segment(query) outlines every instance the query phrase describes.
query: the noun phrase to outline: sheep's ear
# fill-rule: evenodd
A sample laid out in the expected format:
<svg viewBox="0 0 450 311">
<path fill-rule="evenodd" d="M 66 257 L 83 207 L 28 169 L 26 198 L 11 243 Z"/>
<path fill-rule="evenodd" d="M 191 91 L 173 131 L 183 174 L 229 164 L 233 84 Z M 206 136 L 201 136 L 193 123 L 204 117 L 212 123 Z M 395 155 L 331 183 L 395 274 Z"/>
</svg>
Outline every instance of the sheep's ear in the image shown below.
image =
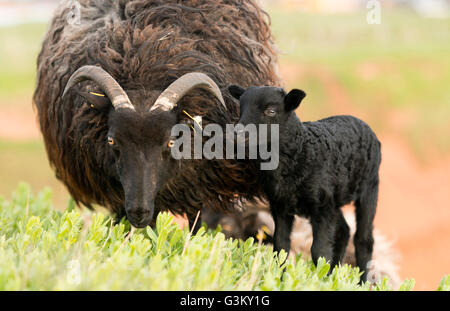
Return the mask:
<svg viewBox="0 0 450 311">
<path fill-rule="evenodd" d="M 296 109 L 300 104 L 302 100 L 306 97 L 306 93 L 303 91 L 298 89 L 294 89 L 288 93 L 285 97 L 284 99 L 285 109 L 287 111 L 291 111 Z"/>
<path fill-rule="evenodd" d="M 112 107 L 112 103 L 111 102 L 107 96 L 103 94 L 92 92 L 88 92 L 78 91 L 78 94 L 84 98 L 85 99 L 86 99 L 91 108 L 101 111 L 103 111 L 108 109 Z"/>
<path fill-rule="evenodd" d="M 236 85 L 232 85 L 228 87 L 228 89 L 231 95 L 235 98 L 239 100 L 242 95 L 245 91 L 246 90 L 241 87 Z"/>
</svg>

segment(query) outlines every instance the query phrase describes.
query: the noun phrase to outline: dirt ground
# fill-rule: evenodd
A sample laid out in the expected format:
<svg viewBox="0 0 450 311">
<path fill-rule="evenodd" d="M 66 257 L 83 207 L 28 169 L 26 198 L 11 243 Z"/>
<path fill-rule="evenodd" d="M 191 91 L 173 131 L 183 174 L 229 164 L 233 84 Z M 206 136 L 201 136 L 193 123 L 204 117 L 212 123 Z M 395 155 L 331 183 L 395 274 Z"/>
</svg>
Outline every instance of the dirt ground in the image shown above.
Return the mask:
<svg viewBox="0 0 450 311">
<path fill-rule="evenodd" d="M 450 174 L 450 158 L 437 160 L 425 167 L 420 164 L 401 139 L 389 137 L 381 137 L 383 157 L 380 175 L 380 189 L 378 209 L 375 221 L 376 227 L 394 242 L 401 255 L 400 266 L 400 273 L 403 278 L 415 278 L 417 290 L 434 290 L 444 274 L 450 274 Z"/>
<path fill-rule="evenodd" d="M 393 131 L 381 133 L 379 138 L 382 143 L 383 158 L 381 168 L 381 179 L 378 209 L 375 224 L 379 231 L 394 241 L 395 245 L 401 256 L 400 265 L 400 273 L 402 278 L 414 278 L 416 282 L 415 290 L 435 290 L 443 276 L 450 273 L 450 157 L 439 156 L 438 154 L 429 154 L 433 159 L 425 165 L 415 157 L 404 138 L 396 134 L 395 127 L 400 121 L 393 113 L 387 118 L 387 122 L 391 122 Z M 25 111 L 23 108 L 15 109 L 11 107 L 0 109 L 0 139 L 19 141 L 33 139 L 40 139 L 40 134 L 37 128 L 34 113 L 31 108 Z M 322 81 L 329 96 L 332 100 L 332 108 L 329 114 L 353 113 L 360 117 L 364 117 L 364 112 L 359 111 L 352 106 L 348 97 L 334 77 L 324 69 L 317 69 L 314 73 L 297 70 L 289 64 L 281 64 L 281 75 L 287 80 L 291 79 L 293 75 L 314 74 Z"/>
<path fill-rule="evenodd" d="M 30 108 L 25 110 L 20 106 L 17 107 L 12 105 L 10 106 L 0 108 L 0 139 L 4 139 L 18 141 L 23 141 L 33 139 L 37 139 L 41 137 L 36 122 L 35 114 L 31 108 L 31 103 Z"/>
</svg>

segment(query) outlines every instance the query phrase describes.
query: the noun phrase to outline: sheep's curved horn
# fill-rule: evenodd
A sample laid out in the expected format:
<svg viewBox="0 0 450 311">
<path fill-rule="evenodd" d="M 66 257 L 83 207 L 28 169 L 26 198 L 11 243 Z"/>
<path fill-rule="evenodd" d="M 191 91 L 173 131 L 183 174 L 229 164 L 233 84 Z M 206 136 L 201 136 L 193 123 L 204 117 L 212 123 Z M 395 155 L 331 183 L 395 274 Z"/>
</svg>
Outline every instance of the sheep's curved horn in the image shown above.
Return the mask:
<svg viewBox="0 0 450 311">
<path fill-rule="evenodd" d="M 226 105 L 220 90 L 216 83 L 208 76 L 206 74 L 197 72 L 193 72 L 184 75 L 175 81 L 161 94 L 152 107 L 149 111 L 153 111 L 157 109 L 161 109 L 165 111 L 172 110 L 177 104 L 177 102 L 191 90 L 200 88 L 207 91 L 218 99 L 227 111 Z"/>
<path fill-rule="evenodd" d="M 114 108 L 117 109 L 128 108 L 126 109 L 136 110 L 125 92 L 115 79 L 108 73 L 103 69 L 99 67 L 95 66 L 83 66 L 73 73 L 68 82 L 63 93 L 63 97 L 67 94 L 68 90 L 72 88 L 76 84 L 86 80 L 90 80 L 96 82 L 100 87 L 106 94 L 111 101 Z"/>
</svg>

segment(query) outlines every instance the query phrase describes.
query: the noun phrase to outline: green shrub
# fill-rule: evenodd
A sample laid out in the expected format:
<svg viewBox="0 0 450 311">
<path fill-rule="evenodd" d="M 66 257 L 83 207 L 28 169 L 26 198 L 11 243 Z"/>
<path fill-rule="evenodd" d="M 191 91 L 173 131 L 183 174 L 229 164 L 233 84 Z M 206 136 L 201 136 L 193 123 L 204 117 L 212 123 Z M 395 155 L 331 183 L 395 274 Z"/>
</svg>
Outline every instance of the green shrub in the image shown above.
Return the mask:
<svg viewBox="0 0 450 311">
<path fill-rule="evenodd" d="M 440 284 L 438 288 L 438 291 L 450 291 L 450 275 L 448 276 L 447 276 L 442 279 Z"/>
<path fill-rule="evenodd" d="M 387 279 L 377 286 L 359 285 L 359 270 L 346 265 L 336 269 L 327 277 L 330 265 L 321 258 L 316 268 L 311 261 L 306 261 L 299 256 L 284 261 L 286 253 L 282 252 L 278 255 L 269 247 L 259 244 L 252 239 L 246 241 L 226 239 L 219 229 L 206 231 L 204 226 L 192 237 L 187 229 L 181 230 L 168 213 L 162 213 L 158 216 L 155 229 L 132 229 L 126 220 L 114 226 L 111 217 L 86 210 L 81 211 L 71 202 L 64 213 L 51 208 L 51 190 L 45 190 L 36 197 L 32 196 L 28 185 L 20 185 L 10 202 L 0 197 L 0 290 L 371 290 L 388 290 Z M 406 280 L 400 289 L 409 290 L 414 286 L 414 281 Z M 442 281 L 440 289 L 449 289 L 449 278 Z"/>
</svg>

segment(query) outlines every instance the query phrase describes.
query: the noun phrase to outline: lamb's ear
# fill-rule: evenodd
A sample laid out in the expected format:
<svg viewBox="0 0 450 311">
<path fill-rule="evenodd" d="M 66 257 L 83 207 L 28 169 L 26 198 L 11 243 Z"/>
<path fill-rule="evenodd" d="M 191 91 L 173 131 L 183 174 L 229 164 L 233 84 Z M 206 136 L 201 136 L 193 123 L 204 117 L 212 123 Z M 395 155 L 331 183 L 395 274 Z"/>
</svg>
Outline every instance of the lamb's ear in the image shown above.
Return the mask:
<svg viewBox="0 0 450 311">
<path fill-rule="evenodd" d="M 230 85 L 228 88 L 228 90 L 233 97 L 239 100 L 242 95 L 245 91 L 246 90 L 241 87 L 236 85 Z"/>
<path fill-rule="evenodd" d="M 86 99 L 91 108 L 101 111 L 104 111 L 112 107 L 112 104 L 110 100 L 106 95 L 98 93 L 92 92 L 88 92 L 78 91 L 78 94 L 81 96 L 85 99 Z"/>
<path fill-rule="evenodd" d="M 304 91 L 297 89 L 293 89 L 286 95 L 284 100 L 285 108 L 286 111 L 291 111 L 296 109 L 300 104 L 302 100 L 306 97 L 306 93 Z"/>
</svg>

